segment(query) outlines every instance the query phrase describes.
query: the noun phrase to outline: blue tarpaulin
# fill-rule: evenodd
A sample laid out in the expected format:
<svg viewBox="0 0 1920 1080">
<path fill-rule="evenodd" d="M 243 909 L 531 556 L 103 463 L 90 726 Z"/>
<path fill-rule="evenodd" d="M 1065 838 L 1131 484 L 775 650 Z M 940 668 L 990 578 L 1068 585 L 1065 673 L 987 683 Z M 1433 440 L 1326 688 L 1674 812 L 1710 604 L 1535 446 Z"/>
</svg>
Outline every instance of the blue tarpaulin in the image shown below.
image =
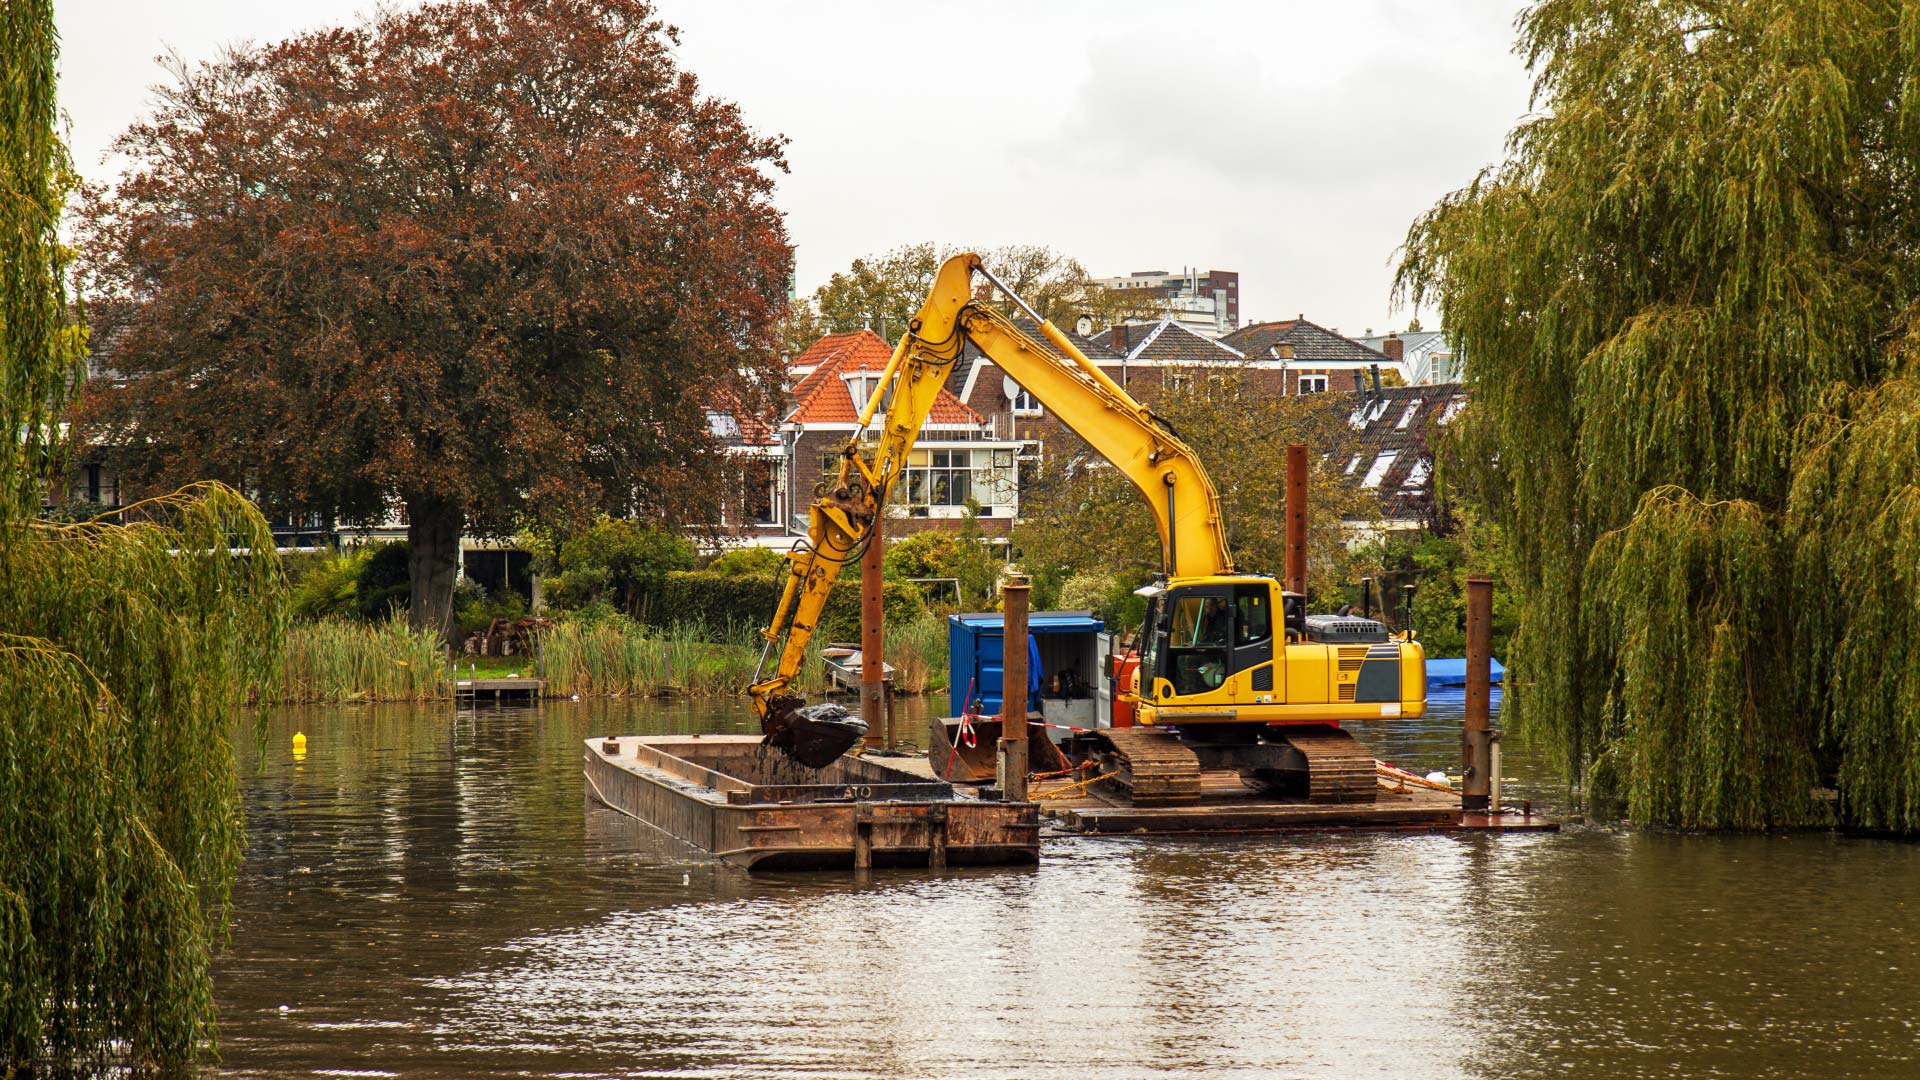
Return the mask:
<svg viewBox="0 0 1920 1080">
<path fill-rule="evenodd" d="M 1426 678 L 1429 686 L 1464 686 L 1466 682 L 1466 662 L 1464 658 L 1428 658 L 1426 662 Z M 1504 668 L 1498 660 L 1491 660 L 1491 683 L 1497 685 L 1502 683 Z"/>
</svg>

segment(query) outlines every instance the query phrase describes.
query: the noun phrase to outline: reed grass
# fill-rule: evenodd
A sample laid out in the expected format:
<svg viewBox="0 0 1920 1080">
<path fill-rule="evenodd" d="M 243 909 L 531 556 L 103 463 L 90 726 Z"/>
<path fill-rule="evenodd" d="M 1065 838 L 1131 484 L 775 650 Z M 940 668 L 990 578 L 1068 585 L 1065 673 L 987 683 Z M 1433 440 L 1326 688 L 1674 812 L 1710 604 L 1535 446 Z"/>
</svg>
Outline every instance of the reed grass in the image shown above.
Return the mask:
<svg viewBox="0 0 1920 1080">
<path fill-rule="evenodd" d="M 761 655 L 759 634 L 745 623 L 717 630 L 695 623 L 656 629 L 618 618 L 598 620 L 566 620 L 540 633 L 534 656 L 514 659 L 514 666 L 544 679 L 547 697 L 607 697 L 676 695 L 720 697 L 741 695 L 753 680 Z M 368 623 L 350 619 L 326 619 L 294 625 L 289 638 L 288 656 L 277 701 L 287 702 L 403 701 L 451 698 L 453 679 L 459 676 L 433 635 L 411 631 L 401 616 L 383 622 Z M 903 624 L 888 633 L 888 659 L 896 668 L 896 689 L 910 694 L 939 689 L 946 683 L 947 664 L 944 622 L 928 617 Z M 819 652 L 825 638 L 815 637 L 790 690 L 798 695 L 817 696 L 825 687 Z M 768 657 L 769 673 L 778 658 Z"/>
<path fill-rule="evenodd" d="M 885 639 L 885 657 L 895 670 L 895 690 L 905 693 L 923 693 L 945 688 L 949 681 L 949 665 L 946 621 L 938 616 L 929 615 L 887 628 Z"/>
<path fill-rule="evenodd" d="M 435 635 L 411 630 L 403 617 L 396 616 L 382 623 L 333 618 L 294 625 L 290 632 L 280 700 L 290 702 L 397 701 L 450 698 L 452 689 L 446 654 Z"/>
<path fill-rule="evenodd" d="M 751 628 L 741 624 L 716 631 L 701 624 L 681 624 L 665 628 L 644 627 L 626 620 L 566 621 L 543 632 L 538 640 L 538 669 L 550 696 L 646 696 L 672 693 L 694 696 L 728 696 L 741 694 L 752 681 L 760 658 L 759 637 Z M 816 639 L 793 689 L 803 694 L 817 689 L 821 680 Z"/>
</svg>

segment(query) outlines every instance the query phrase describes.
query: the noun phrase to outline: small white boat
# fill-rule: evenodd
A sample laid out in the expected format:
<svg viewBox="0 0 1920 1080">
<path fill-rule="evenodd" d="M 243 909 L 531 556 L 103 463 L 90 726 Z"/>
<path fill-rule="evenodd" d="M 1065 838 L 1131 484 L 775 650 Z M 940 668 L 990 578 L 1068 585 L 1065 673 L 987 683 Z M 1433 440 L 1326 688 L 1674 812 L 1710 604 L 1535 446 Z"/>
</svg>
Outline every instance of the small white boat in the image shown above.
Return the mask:
<svg viewBox="0 0 1920 1080">
<path fill-rule="evenodd" d="M 826 672 L 826 683 L 829 690 L 857 691 L 863 679 L 863 654 L 861 649 L 841 646 L 830 646 L 823 649 L 821 653 Z M 893 665 L 883 662 L 883 680 L 893 680 L 895 672 Z"/>
</svg>

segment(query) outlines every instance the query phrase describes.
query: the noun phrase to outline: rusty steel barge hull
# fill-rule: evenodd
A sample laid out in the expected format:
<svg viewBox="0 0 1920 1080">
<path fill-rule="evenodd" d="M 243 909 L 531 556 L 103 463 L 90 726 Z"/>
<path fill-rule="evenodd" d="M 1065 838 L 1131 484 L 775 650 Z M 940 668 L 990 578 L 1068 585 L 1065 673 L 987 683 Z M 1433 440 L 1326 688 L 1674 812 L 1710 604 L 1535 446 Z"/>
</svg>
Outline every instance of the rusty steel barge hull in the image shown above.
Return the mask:
<svg viewBox="0 0 1920 1080">
<path fill-rule="evenodd" d="M 1038 861 L 1039 813 L 1036 803 L 1006 803 L 962 795 L 948 784 L 857 757 L 845 757 L 820 770 L 805 770 L 762 748 L 758 735 L 673 735 L 594 738 L 585 742 L 584 769 L 589 792 L 608 807 L 649 824 L 721 860 L 753 871 L 1030 864 Z"/>
</svg>

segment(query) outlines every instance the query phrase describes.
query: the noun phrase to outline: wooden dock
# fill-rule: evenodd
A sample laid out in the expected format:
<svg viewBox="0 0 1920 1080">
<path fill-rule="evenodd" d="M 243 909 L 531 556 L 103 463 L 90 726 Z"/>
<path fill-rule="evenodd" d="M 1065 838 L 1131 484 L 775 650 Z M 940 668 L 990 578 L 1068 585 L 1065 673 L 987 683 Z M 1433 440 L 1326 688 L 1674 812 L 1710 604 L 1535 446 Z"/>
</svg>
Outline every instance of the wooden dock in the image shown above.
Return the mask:
<svg viewBox="0 0 1920 1080">
<path fill-rule="evenodd" d="M 1236 771 L 1212 770 L 1202 772 L 1201 799 L 1197 805 L 1136 807 L 1118 791 L 1080 788 L 1069 778 L 1034 781 L 1029 792 L 1054 830 L 1093 835 L 1184 835 L 1361 831 L 1426 832 L 1557 832 L 1559 823 L 1541 815 L 1514 813 L 1464 813 L 1458 795 L 1412 786 L 1399 790 L 1381 789 L 1372 803 L 1318 803 L 1255 794 L 1244 786 Z M 933 775 L 932 763 L 924 759 L 907 759 L 897 764 L 903 770 Z"/>
<path fill-rule="evenodd" d="M 512 700 L 531 701 L 544 695 L 544 680 L 528 677 L 498 678 L 455 679 L 454 694 L 456 702 L 464 701 L 477 702 L 482 700 L 505 701 Z"/>
<path fill-rule="evenodd" d="M 605 805 L 650 824 L 721 859 L 752 870 L 954 866 L 1033 863 L 1038 859 L 1039 810 L 1034 804 L 985 800 L 918 772 L 907 772 L 871 759 L 844 757 L 821 769 L 807 770 L 764 748 L 754 735 L 611 736 L 587 740 L 583 767 L 590 792 Z"/>
</svg>

